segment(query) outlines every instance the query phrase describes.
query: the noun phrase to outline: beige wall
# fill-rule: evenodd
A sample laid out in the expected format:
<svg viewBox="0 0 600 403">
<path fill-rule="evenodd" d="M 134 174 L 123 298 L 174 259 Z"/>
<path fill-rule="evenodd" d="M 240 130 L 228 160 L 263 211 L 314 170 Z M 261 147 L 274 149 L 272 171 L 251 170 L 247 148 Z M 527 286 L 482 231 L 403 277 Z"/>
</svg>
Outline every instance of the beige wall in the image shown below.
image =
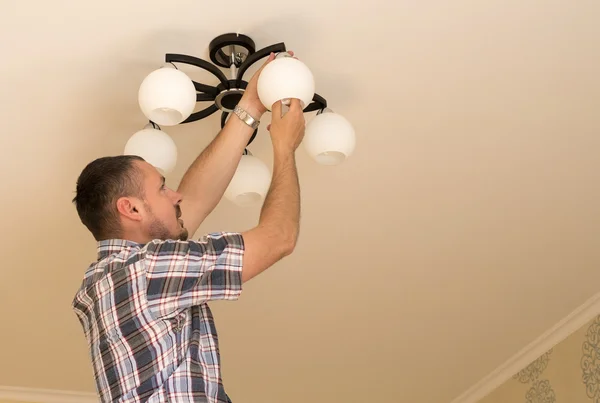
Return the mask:
<svg viewBox="0 0 600 403">
<path fill-rule="evenodd" d="M 559 403 L 600 402 L 600 316 L 598 316 L 576 332 L 537 359 L 486 397 L 479 403 L 497 403 L 518 402 L 535 403 L 539 402 L 550 403 Z"/>
</svg>

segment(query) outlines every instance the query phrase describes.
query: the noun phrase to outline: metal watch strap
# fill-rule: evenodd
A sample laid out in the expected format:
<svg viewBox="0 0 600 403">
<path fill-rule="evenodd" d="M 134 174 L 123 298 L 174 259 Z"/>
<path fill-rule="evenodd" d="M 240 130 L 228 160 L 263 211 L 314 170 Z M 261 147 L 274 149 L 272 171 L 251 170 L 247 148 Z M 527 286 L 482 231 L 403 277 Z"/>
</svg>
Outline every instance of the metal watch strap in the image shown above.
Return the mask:
<svg viewBox="0 0 600 403">
<path fill-rule="evenodd" d="M 238 105 L 236 105 L 233 111 L 233 113 L 237 115 L 242 121 L 252 128 L 256 130 L 259 126 L 260 122 L 252 117 L 248 112 L 243 109 Z"/>
</svg>

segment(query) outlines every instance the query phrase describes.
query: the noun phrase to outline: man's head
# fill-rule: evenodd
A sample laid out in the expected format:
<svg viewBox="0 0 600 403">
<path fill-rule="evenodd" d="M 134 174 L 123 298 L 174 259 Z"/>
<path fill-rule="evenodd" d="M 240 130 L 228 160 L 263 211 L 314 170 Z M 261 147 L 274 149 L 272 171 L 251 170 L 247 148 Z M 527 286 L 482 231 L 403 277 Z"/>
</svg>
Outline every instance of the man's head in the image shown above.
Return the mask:
<svg viewBox="0 0 600 403">
<path fill-rule="evenodd" d="M 81 220 L 97 240 L 116 238 L 125 239 L 141 243 L 146 243 L 154 239 L 170 239 L 187 240 L 188 233 L 180 219 L 181 211 L 179 206 L 181 195 L 166 187 L 164 177 L 153 166 L 136 156 L 101 157 L 87 165 L 78 178 L 74 202 Z"/>
</svg>

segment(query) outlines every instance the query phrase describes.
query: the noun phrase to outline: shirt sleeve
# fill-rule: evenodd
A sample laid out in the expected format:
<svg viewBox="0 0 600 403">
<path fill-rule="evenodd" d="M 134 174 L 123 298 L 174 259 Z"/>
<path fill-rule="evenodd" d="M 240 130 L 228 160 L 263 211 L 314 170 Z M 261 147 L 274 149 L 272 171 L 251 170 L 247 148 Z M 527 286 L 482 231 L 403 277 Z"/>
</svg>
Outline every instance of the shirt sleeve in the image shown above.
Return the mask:
<svg viewBox="0 0 600 403">
<path fill-rule="evenodd" d="M 205 236 L 197 241 L 156 240 L 148 243 L 145 260 L 147 273 L 147 293 L 149 308 L 158 317 L 164 317 L 194 305 L 199 305 L 211 300 L 236 300 L 242 292 L 242 270 L 244 246 L 242 234 L 236 233 L 227 233 L 223 232 Z"/>
</svg>

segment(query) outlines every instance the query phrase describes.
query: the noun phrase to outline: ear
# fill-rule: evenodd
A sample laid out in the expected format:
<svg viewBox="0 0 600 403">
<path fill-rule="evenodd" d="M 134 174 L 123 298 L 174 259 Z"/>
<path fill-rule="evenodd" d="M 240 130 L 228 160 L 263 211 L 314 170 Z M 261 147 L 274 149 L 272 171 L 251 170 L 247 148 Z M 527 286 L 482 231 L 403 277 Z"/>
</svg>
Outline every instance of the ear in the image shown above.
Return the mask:
<svg viewBox="0 0 600 403">
<path fill-rule="evenodd" d="M 127 197 L 122 197 L 117 200 L 117 209 L 120 214 L 125 217 L 131 220 L 136 221 L 141 221 L 143 217 L 143 213 L 142 204 L 137 198 Z"/>
</svg>

